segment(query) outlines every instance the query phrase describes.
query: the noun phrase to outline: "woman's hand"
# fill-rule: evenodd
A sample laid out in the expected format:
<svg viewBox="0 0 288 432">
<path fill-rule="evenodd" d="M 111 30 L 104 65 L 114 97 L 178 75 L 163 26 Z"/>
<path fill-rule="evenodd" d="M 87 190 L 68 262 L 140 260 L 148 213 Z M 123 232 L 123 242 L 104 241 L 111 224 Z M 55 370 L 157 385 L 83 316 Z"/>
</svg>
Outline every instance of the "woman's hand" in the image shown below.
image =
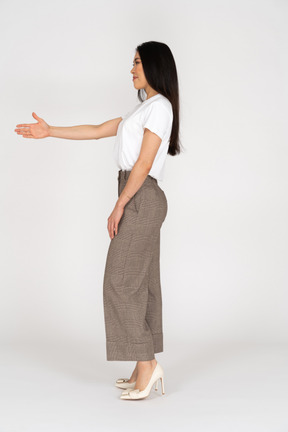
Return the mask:
<svg viewBox="0 0 288 432">
<path fill-rule="evenodd" d="M 44 120 L 39 117 L 33 112 L 32 115 L 37 121 L 39 123 L 29 124 L 20 124 L 16 125 L 15 133 L 16 131 L 18 135 L 21 135 L 26 138 L 36 138 L 36 139 L 48 137 L 49 135 L 49 131 L 50 127 Z"/>
<path fill-rule="evenodd" d="M 109 233 L 110 239 L 113 239 L 114 237 L 114 231 L 116 236 L 118 232 L 118 225 L 122 216 L 124 212 L 124 208 L 123 206 L 116 203 L 116 204 L 111 214 L 108 219 L 108 221 L 107 228 Z"/>
</svg>

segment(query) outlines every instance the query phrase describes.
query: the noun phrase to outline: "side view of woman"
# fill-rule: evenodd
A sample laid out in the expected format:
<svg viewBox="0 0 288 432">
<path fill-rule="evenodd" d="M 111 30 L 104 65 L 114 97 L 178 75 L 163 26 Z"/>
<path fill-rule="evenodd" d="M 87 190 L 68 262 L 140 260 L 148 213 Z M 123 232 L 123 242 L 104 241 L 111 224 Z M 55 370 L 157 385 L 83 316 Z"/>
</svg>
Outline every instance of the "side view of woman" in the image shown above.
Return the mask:
<svg viewBox="0 0 288 432">
<path fill-rule="evenodd" d="M 83 140 L 116 136 L 114 147 L 114 156 L 118 169 L 118 199 L 111 214 L 108 218 L 107 227 L 110 239 L 103 280 L 103 299 L 106 339 L 106 355 L 108 361 L 137 361 L 130 378 L 119 378 L 114 385 L 124 390 L 119 398 L 128 400 L 143 399 L 149 395 L 154 383 L 157 391 L 159 378 L 164 395 L 164 370 L 155 359 L 155 353 L 163 352 L 162 299 L 160 276 L 160 229 L 167 215 L 168 203 L 164 192 L 157 183 L 163 179 L 165 163 L 168 154 L 174 156 L 180 153 L 179 128 L 179 94 L 177 70 L 171 50 L 165 43 L 150 41 L 137 46 L 135 52 L 131 71 L 134 87 L 138 91 L 137 95 L 140 102 L 126 114 L 98 125 L 84 125 L 69 127 L 54 127 L 47 124 L 43 119 L 32 113 L 37 122 L 33 124 L 18 124 L 15 129 L 16 133 L 26 138 L 38 138 L 52 137 Z"/>
</svg>

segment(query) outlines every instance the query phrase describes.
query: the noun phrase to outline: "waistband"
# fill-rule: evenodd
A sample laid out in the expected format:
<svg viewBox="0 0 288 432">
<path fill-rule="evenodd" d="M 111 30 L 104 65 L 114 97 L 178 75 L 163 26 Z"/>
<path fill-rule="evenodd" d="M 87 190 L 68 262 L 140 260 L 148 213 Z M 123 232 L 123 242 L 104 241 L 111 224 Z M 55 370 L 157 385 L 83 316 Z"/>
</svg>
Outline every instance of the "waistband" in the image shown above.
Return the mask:
<svg viewBox="0 0 288 432">
<path fill-rule="evenodd" d="M 131 170 L 121 170 L 121 168 L 118 172 L 118 181 L 123 180 L 127 181 L 131 172 Z M 158 183 L 157 179 L 153 177 L 148 174 L 144 181 L 144 182 L 148 181 L 152 181 L 151 180 L 157 184 L 159 184 Z"/>
</svg>

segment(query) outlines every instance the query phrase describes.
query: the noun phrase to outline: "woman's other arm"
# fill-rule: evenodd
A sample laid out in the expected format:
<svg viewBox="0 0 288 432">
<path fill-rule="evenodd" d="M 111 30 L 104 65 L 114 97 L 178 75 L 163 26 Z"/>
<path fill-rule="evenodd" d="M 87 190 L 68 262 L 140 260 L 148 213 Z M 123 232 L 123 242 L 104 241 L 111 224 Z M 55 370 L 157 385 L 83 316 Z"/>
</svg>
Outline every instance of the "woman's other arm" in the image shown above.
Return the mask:
<svg viewBox="0 0 288 432">
<path fill-rule="evenodd" d="M 52 137 L 76 140 L 98 139 L 107 137 L 116 136 L 119 123 L 122 121 L 122 117 L 115 118 L 98 125 L 83 125 L 67 127 L 49 126 L 43 119 L 39 117 L 33 112 L 32 115 L 37 121 L 37 123 L 29 124 L 17 124 L 15 131 L 18 135 L 21 135 L 26 138 L 31 138 L 38 139 L 48 137 Z"/>
<path fill-rule="evenodd" d="M 162 140 L 159 136 L 151 131 L 147 128 L 145 128 L 139 156 L 132 169 L 126 184 L 119 197 L 112 212 L 108 218 L 107 227 L 110 238 L 113 239 L 118 232 L 118 225 L 124 212 L 124 207 L 140 188 L 150 171 Z"/>
<path fill-rule="evenodd" d="M 125 207 L 128 201 L 132 198 L 142 185 L 145 179 L 149 173 L 151 169 L 162 140 L 158 135 L 145 128 L 141 148 L 140 153 L 137 160 L 132 169 L 126 184 L 121 193 L 116 203 L 116 206 Z"/>
</svg>

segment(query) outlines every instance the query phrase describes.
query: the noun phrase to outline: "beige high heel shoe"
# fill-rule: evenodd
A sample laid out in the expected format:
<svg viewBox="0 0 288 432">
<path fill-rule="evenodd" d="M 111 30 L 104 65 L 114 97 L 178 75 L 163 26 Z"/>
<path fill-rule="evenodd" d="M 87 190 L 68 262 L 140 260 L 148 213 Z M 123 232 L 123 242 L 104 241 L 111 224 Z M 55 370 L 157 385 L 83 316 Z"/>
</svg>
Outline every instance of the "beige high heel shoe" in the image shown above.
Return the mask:
<svg viewBox="0 0 288 432">
<path fill-rule="evenodd" d="M 149 396 L 152 387 L 155 382 L 155 390 L 159 389 L 158 388 L 158 380 L 161 379 L 162 393 L 163 394 L 165 394 L 164 387 L 164 372 L 162 368 L 158 362 L 153 372 L 149 382 L 145 389 L 142 392 L 138 389 L 128 389 L 122 393 L 120 397 L 121 399 L 134 400 L 143 399 Z"/>
</svg>

